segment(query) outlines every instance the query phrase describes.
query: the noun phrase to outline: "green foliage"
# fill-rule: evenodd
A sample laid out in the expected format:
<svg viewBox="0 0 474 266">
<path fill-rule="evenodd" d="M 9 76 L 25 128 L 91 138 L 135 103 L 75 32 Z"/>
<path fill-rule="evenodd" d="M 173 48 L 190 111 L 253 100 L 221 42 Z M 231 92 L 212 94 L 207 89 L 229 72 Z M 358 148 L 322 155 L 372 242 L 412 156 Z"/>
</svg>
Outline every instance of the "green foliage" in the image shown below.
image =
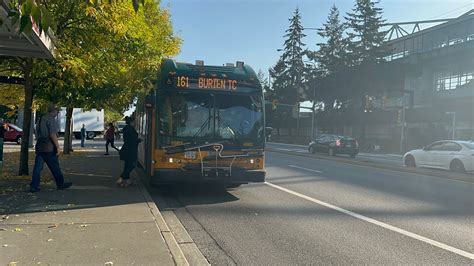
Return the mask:
<svg viewBox="0 0 474 266">
<path fill-rule="evenodd" d="M 71 5 L 71 0 L 62 1 L 56 0 L 50 5 L 55 20 L 60 22 L 57 27 L 57 55 L 55 61 L 42 61 L 38 63 L 34 73 L 40 89 L 36 92 L 38 97 L 66 106 L 89 108 L 98 108 L 109 107 L 119 110 L 124 110 L 139 95 L 147 94 L 153 87 L 153 83 L 162 58 L 173 56 L 179 51 L 180 39 L 176 38 L 173 34 L 168 12 L 159 8 L 153 1 L 144 1 L 145 8 L 135 12 L 130 2 L 120 2 L 98 6 L 87 3 L 76 5 Z"/>
<path fill-rule="evenodd" d="M 273 80 L 273 88 L 276 98 L 282 102 L 290 104 L 295 104 L 305 99 L 305 73 L 307 70 L 303 62 L 303 58 L 306 54 L 305 45 L 301 40 L 306 36 L 303 32 L 303 28 L 301 24 L 301 16 L 298 8 L 297 7 L 291 19 L 289 19 L 290 25 L 288 29 L 286 30 L 283 53 L 276 65 L 272 68 L 271 73 Z"/>
<path fill-rule="evenodd" d="M 9 5 L 10 11 L 8 15 L 14 25 L 20 20 L 20 32 L 30 33 L 34 22 L 39 28 L 39 33 L 46 32 L 51 28 L 56 33 L 56 20 L 54 20 L 55 15 L 51 14 L 48 9 L 53 5 L 57 3 L 55 0 L 45 0 L 41 1 L 27 0 L 10 0 Z M 70 1 L 66 0 L 63 2 L 69 2 L 70 5 L 81 5 L 86 4 L 95 7 L 101 7 L 108 3 L 110 5 L 123 3 L 125 1 L 118 1 L 108 0 L 104 1 L 100 0 L 80 0 Z M 135 12 L 138 12 L 140 4 L 145 6 L 148 0 L 132 0 L 127 3 L 131 3 Z M 3 24 L 2 18 L 0 19 L 0 28 Z"/>
<path fill-rule="evenodd" d="M 49 10 L 44 6 L 51 1 L 44 1 L 41 3 L 35 3 L 38 1 L 28 0 L 14 0 L 9 3 L 10 12 L 9 10 L 8 16 L 14 26 L 19 22 L 19 28 L 20 32 L 30 33 L 32 31 L 33 23 L 34 23 L 38 26 L 39 34 L 42 34 L 43 32 L 47 32 L 52 25 L 52 21 L 51 19 L 52 15 Z"/>
<path fill-rule="evenodd" d="M 350 29 L 348 32 L 349 51 L 352 57 L 351 60 L 351 65 L 372 64 L 382 62 L 384 57 L 390 52 L 385 44 L 385 38 L 386 32 L 380 30 L 385 21 L 382 17 L 382 9 L 376 6 L 380 1 L 364 0 L 356 0 L 356 2 L 352 12 L 347 13 L 347 24 Z"/>
<path fill-rule="evenodd" d="M 339 20 L 339 11 L 335 5 L 330 10 L 326 23 L 323 24 L 323 27 L 318 29 L 317 33 L 321 38 L 325 39 L 326 43 L 318 43 L 319 50 L 315 54 L 315 60 L 317 61 L 319 70 L 325 76 L 339 71 L 344 68 L 347 62 L 347 45 L 344 40 L 343 33 L 344 35 L 345 25 Z"/>
<path fill-rule="evenodd" d="M 105 118 L 104 118 L 106 123 L 113 123 L 119 121 L 121 121 L 123 118 L 123 114 L 119 111 L 114 110 L 109 108 L 106 108 L 105 111 Z"/>
</svg>

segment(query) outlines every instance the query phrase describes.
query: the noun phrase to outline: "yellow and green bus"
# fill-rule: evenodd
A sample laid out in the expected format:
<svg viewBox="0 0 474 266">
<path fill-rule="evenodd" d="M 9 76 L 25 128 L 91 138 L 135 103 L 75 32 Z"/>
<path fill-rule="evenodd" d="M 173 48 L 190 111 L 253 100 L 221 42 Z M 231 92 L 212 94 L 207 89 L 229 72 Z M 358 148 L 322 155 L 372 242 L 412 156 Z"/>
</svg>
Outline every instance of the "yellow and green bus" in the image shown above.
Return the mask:
<svg viewBox="0 0 474 266">
<path fill-rule="evenodd" d="M 242 62 L 220 66 L 208 66 L 199 61 L 194 64 L 182 63 L 167 59 L 162 62 L 155 89 L 147 98 L 137 104 L 136 117 L 137 130 L 143 140 L 139 147 L 139 162 L 150 178 L 151 184 L 186 182 L 206 182 L 219 183 L 231 188 L 250 182 L 264 182 L 265 178 L 264 158 L 265 136 L 264 98 L 261 85 L 253 69 Z"/>
</svg>

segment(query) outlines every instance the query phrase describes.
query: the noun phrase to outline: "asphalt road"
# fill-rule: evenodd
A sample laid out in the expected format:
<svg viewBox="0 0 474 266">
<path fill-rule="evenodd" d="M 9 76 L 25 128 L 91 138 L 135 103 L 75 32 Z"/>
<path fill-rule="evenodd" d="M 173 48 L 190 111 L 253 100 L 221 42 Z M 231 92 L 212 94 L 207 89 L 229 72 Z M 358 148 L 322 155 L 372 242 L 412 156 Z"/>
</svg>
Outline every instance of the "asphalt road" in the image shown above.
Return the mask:
<svg viewBox="0 0 474 266">
<path fill-rule="evenodd" d="M 330 264 L 438 264 L 446 265 L 474 263 L 474 184 L 460 181 L 415 174 L 405 173 L 279 153 L 267 152 L 266 164 L 267 170 L 267 183 L 244 185 L 234 190 L 224 191 L 203 186 L 182 186 L 151 188 L 150 192 L 154 198 L 164 197 L 201 251 L 211 264 L 220 265 L 240 264 L 245 265 Z"/>
</svg>

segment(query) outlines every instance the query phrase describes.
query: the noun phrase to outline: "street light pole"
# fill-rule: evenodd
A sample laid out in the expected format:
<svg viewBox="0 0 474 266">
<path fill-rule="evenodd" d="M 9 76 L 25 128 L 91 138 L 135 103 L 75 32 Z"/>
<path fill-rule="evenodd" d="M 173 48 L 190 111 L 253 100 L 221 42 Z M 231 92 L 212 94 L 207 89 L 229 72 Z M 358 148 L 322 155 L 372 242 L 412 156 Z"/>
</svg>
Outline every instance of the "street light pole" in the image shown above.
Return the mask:
<svg viewBox="0 0 474 266">
<path fill-rule="evenodd" d="M 312 115 L 311 132 L 311 141 L 315 140 L 314 139 L 314 127 L 315 111 L 315 94 L 316 90 L 314 86 L 313 91 L 313 98 Z"/>
<path fill-rule="evenodd" d="M 314 140 L 314 128 L 315 110 L 315 102 L 316 86 L 314 86 L 313 89 L 312 106 L 312 113 L 311 130 L 311 140 Z M 305 63 L 309 63 L 313 65 L 314 69 L 316 69 L 316 64 L 315 62 L 307 61 L 302 61 Z"/>
</svg>

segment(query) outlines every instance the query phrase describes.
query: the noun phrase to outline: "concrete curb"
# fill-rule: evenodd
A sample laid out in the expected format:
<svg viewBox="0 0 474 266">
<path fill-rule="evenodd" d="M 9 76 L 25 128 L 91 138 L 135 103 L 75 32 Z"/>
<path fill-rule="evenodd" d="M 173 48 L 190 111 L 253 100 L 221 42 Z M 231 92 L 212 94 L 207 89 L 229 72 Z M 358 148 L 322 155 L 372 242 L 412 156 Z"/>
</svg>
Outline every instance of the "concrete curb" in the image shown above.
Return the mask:
<svg viewBox="0 0 474 266">
<path fill-rule="evenodd" d="M 309 158 L 312 158 L 330 161 L 355 165 L 376 168 L 386 170 L 416 174 L 441 178 L 445 179 L 449 179 L 467 182 L 474 183 L 474 175 L 454 173 L 440 170 L 436 170 L 421 168 L 410 168 L 403 166 L 390 165 L 372 161 L 360 161 L 352 160 L 348 158 L 336 157 L 330 157 L 322 155 L 313 154 L 307 153 L 307 154 L 288 151 L 278 150 L 279 149 L 266 148 L 266 151 L 297 156 Z"/>
<path fill-rule="evenodd" d="M 163 217 L 170 229 L 187 259 L 190 265 L 210 265 L 210 264 L 205 257 L 201 252 L 176 215 L 173 210 L 169 208 L 168 204 L 166 202 L 161 196 L 157 196 L 158 203 L 162 208 L 161 212 Z"/>
<path fill-rule="evenodd" d="M 136 179 L 137 179 L 137 185 L 139 190 L 142 194 L 150 210 L 150 211 L 154 218 L 155 222 L 163 237 L 174 260 L 176 265 L 181 266 L 186 266 L 190 265 L 184 254 L 166 223 L 158 208 L 154 202 L 151 196 L 145 187 L 139 175 Z"/>
<path fill-rule="evenodd" d="M 144 198 L 154 218 L 155 222 L 161 233 L 177 266 L 186 265 L 211 265 L 200 251 L 179 220 L 176 216 L 173 211 L 160 211 L 160 210 L 146 188 L 142 177 L 144 173 L 139 169 L 137 169 L 138 175 L 137 180 L 138 187 Z M 159 204 L 165 209 L 167 208 L 165 201 L 158 195 Z"/>
</svg>

